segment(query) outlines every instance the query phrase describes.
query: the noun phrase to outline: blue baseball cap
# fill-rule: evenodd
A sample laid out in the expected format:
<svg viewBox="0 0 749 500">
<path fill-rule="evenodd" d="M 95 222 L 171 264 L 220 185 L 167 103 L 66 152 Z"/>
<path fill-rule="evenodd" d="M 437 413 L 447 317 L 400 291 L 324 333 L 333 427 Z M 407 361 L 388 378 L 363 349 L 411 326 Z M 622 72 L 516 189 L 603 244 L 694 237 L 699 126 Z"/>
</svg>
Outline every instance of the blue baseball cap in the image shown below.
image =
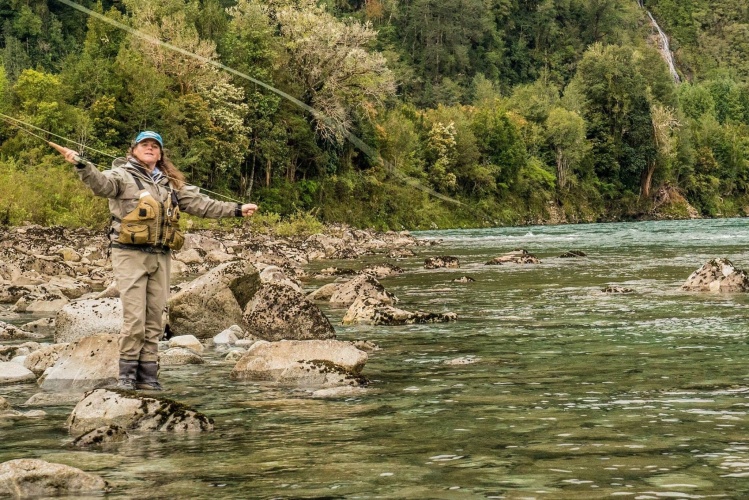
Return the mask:
<svg viewBox="0 0 749 500">
<path fill-rule="evenodd" d="M 137 136 L 134 141 L 133 145 L 137 145 L 144 140 L 148 139 L 152 139 L 158 142 L 162 150 L 163 148 L 163 142 L 162 138 L 158 133 L 151 131 L 141 131 Z"/>
</svg>

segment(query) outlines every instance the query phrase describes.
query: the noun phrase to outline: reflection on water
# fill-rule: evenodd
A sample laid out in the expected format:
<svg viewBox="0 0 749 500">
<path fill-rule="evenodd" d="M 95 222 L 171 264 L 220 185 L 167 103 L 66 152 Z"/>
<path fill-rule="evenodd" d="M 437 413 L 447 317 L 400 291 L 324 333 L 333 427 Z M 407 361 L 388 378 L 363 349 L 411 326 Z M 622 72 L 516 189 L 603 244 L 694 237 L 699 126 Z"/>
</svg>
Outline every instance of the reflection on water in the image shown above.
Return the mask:
<svg viewBox="0 0 749 500">
<path fill-rule="evenodd" d="M 747 298 L 743 295 L 712 295 L 680 292 L 679 285 L 710 257 L 728 257 L 739 267 L 749 267 L 749 229 L 743 220 L 711 220 L 426 232 L 417 236 L 444 239 L 441 246 L 419 248 L 419 257 L 398 262 L 408 273 L 381 281 L 407 309 L 457 312 L 458 323 L 396 327 L 336 327 L 340 339 L 371 339 L 382 348 L 372 354 L 364 372 L 373 381 L 366 394 L 349 399 L 315 400 L 301 390 L 229 381 L 230 366 L 214 351 L 205 366 L 165 368 L 163 378 L 171 396 L 214 417 L 217 431 L 201 436 L 141 435 L 127 443 L 99 452 L 70 450 L 64 426 L 70 407 L 52 408 L 45 419 L 0 422 L 0 461 L 33 456 L 96 471 L 117 486 L 111 497 L 274 498 L 701 498 L 713 495 L 740 499 L 749 494 L 749 382 L 747 334 Z M 540 266 L 483 266 L 488 259 L 521 246 L 542 259 Z M 461 269 L 423 270 L 424 257 L 445 254 L 460 256 Z M 16 406 L 28 398 L 33 386 L 1 387 L 2 393 Z M 632 294 L 602 294 L 606 285 L 632 287 Z M 557 256 L 568 250 L 584 250 L 586 258 L 562 259 Z M 476 278 L 476 283 L 451 283 L 463 274 Z M 324 309 L 338 323 L 344 310 Z"/>
</svg>

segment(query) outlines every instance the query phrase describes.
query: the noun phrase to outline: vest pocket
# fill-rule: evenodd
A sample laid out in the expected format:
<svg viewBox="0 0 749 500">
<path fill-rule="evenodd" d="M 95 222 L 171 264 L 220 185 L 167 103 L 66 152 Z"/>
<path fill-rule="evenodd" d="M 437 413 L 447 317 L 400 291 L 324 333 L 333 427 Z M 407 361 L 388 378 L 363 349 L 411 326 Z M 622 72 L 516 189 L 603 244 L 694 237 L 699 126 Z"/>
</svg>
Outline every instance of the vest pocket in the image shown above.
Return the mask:
<svg viewBox="0 0 749 500">
<path fill-rule="evenodd" d="M 120 233 L 118 240 L 120 243 L 142 245 L 148 243 L 150 234 L 149 226 L 145 224 L 129 223 L 122 223 Z"/>
</svg>

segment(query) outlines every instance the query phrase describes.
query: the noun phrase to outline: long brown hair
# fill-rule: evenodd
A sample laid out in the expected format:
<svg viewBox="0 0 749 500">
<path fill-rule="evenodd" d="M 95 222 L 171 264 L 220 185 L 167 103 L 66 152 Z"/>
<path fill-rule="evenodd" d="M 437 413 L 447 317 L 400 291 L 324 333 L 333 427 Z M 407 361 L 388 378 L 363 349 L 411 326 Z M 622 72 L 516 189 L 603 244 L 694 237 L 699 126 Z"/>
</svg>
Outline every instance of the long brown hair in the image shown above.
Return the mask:
<svg viewBox="0 0 749 500">
<path fill-rule="evenodd" d="M 172 162 L 169 158 L 166 151 L 162 147 L 161 152 L 161 156 L 156 165 L 169 179 L 175 189 L 179 190 L 187 183 L 184 175 Z M 135 144 L 128 149 L 128 156 L 135 158 L 134 153 Z"/>
</svg>

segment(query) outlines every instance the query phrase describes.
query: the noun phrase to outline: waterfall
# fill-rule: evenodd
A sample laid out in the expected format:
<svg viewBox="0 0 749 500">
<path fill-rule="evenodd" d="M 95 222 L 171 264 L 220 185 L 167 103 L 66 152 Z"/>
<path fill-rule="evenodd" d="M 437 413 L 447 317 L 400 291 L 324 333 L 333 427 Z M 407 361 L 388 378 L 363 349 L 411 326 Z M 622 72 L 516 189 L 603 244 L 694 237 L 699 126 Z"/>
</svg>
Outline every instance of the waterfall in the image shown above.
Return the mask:
<svg viewBox="0 0 749 500">
<path fill-rule="evenodd" d="M 658 41 L 657 43 L 658 49 L 669 68 L 670 73 L 675 83 L 680 83 L 680 78 L 676 70 L 673 55 L 670 49 L 669 41 L 668 37 L 658 24 L 650 11 L 646 10 L 648 16 L 652 25 L 656 30 L 658 34 Z M 644 8 L 643 0 L 638 0 L 638 5 L 642 8 Z"/>
</svg>

